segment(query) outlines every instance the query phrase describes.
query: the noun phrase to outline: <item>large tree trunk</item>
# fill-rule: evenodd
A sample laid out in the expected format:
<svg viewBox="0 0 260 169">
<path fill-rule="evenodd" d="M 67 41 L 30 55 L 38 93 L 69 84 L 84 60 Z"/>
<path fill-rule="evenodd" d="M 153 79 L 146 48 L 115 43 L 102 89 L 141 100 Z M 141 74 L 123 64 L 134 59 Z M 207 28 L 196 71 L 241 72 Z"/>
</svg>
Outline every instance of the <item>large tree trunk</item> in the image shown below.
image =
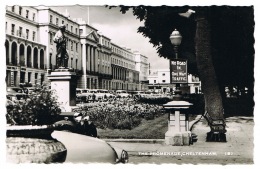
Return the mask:
<svg viewBox="0 0 260 169">
<path fill-rule="evenodd" d="M 205 103 L 205 110 L 208 116 L 212 121 L 208 120 L 212 131 L 216 132 L 216 130 L 221 132 L 225 131 L 224 111 L 223 106 L 222 99 L 218 84 L 217 79 L 212 60 L 211 45 L 211 31 L 210 24 L 209 20 L 205 17 L 205 13 L 199 13 L 196 17 L 197 26 L 196 31 L 195 43 L 196 51 L 196 57 L 198 70 L 200 77 L 202 85 L 202 91 L 204 95 Z M 222 126 L 218 127 L 217 128 L 213 126 L 215 124 L 214 121 L 218 123 L 223 123 Z"/>
</svg>

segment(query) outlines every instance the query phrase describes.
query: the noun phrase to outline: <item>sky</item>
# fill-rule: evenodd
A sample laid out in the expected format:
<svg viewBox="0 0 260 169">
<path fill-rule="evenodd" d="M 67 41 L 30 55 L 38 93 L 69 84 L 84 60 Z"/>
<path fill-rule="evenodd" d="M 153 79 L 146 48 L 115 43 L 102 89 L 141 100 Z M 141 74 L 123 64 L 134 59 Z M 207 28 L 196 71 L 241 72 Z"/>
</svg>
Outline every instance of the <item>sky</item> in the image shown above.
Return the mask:
<svg viewBox="0 0 260 169">
<path fill-rule="evenodd" d="M 151 69 L 162 69 L 169 68 L 169 60 L 159 57 L 156 50 L 150 42 L 149 44 L 149 39 L 144 37 L 143 35 L 137 32 L 138 27 L 144 24 L 138 20 L 132 13 L 133 12 L 129 11 L 125 14 L 121 13 L 119 7 L 110 9 L 105 7 L 102 5 L 93 5 L 89 6 L 85 5 L 73 5 L 69 6 L 67 5 L 63 6 L 57 5 L 59 6 L 51 6 L 49 7 L 63 14 L 66 10 L 69 13 L 71 18 L 81 18 L 99 31 L 104 35 L 111 39 L 112 42 L 120 46 L 129 48 L 133 51 L 138 51 L 145 56 L 148 57 L 148 62 L 150 63 Z"/>
</svg>

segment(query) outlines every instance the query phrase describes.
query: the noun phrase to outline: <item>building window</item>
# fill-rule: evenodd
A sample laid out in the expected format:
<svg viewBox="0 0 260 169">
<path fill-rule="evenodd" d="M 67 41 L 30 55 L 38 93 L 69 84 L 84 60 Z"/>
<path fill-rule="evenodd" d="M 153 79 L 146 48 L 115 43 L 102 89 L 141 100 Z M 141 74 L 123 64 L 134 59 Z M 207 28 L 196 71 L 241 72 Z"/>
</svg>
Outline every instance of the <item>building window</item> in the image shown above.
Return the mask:
<svg viewBox="0 0 260 169">
<path fill-rule="evenodd" d="M 35 73 L 35 84 L 37 84 L 38 78 L 38 73 Z"/>
<path fill-rule="evenodd" d="M 167 80 L 162 80 L 163 83 L 167 82 L 165 81 Z"/>
<path fill-rule="evenodd" d="M 53 16 L 51 14 L 50 17 L 50 23 L 52 23 Z"/>
<path fill-rule="evenodd" d="M 35 13 L 33 13 L 33 15 L 32 20 L 35 21 Z"/>
<path fill-rule="evenodd" d="M 73 26 L 71 26 L 71 32 L 73 32 Z"/>
<path fill-rule="evenodd" d="M 51 31 L 50 34 L 50 44 L 53 44 L 53 40 L 52 42 L 53 37 Z"/>
<path fill-rule="evenodd" d="M 7 23 L 6 21 L 5 30 L 6 32 L 7 30 Z"/>
<path fill-rule="evenodd" d="M 79 29 L 79 35 L 82 35 L 83 31 L 83 29 Z"/>
<path fill-rule="evenodd" d="M 78 43 L 74 44 L 76 45 L 76 52 L 78 52 Z"/>
<path fill-rule="evenodd" d="M 32 40 L 35 41 L 35 36 L 36 32 L 34 30 L 33 33 Z"/>
<path fill-rule="evenodd" d="M 31 81 L 31 72 L 28 72 L 28 83 L 32 82 Z"/>
<path fill-rule="evenodd" d="M 52 53 L 50 53 L 49 56 L 49 69 L 52 69 Z"/>
<path fill-rule="evenodd" d="M 11 33 L 13 35 L 14 35 L 15 29 L 15 24 L 12 24 Z"/>
<path fill-rule="evenodd" d="M 77 60 L 76 58 L 75 65 L 75 69 L 77 69 L 78 58 Z"/>
<path fill-rule="evenodd" d="M 28 20 L 29 16 L 29 10 L 26 10 L 26 17 Z"/>
<path fill-rule="evenodd" d="M 66 24 L 66 30 L 70 29 L 68 28 L 68 24 Z"/>
<path fill-rule="evenodd" d="M 26 39 L 29 39 L 29 31 L 30 30 L 26 29 Z"/>
<path fill-rule="evenodd" d="M 12 7 L 11 11 L 14 12 L 15 12 L 15 6 L 12 6 Z"/>
<path fill-rule="evenodd" d="M 162 73 L 162 76 L 165 76 L 165 73 Z"/>
<path fill-rule="evenodd" d="M 64 20 L 62 20 L 62 24 L 64 24 Z"/>
<path fill-rule="evenodd" d="M 154 83 L 156 83 L 156 80 L 154 80 Z"/>
<path fill-rule="evenodd" d="M 20 27 L 19 28 L 19 35 L 17 36 L 21 37 L 22 33 L 22 29 L 24 28 Z"/>
<path fill-rule="evenodd" d="M 71 51 L 73 51 L 73 41 L 71 41 Z"/>
<path fill-rule="evenodd" d="M 75 28 L 75 34 L 77 34 L 77 28 Z"/>
<path fill-rule="evenodd" d="M 73 58 L 71 58 L 71 68 L 73 68 Z"/>
<path fill-rule="evenodd" d="M 19 7 L 19 15 L 22 15 L 22 7 Z"/>
<path fill-rule="evenodd" d="M 56 23 L 57 27 L 59 24 L 59 20 L 60 19 L 56 18 Z"/>
</svg>

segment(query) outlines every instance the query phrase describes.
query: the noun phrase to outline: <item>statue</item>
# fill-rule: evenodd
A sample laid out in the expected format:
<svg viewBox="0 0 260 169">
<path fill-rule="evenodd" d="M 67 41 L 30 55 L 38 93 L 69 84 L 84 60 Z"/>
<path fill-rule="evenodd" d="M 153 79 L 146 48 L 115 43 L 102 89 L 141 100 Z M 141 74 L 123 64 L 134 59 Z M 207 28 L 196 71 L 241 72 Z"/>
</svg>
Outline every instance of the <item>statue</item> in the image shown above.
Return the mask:
<svg viewBox="0 0 260 169">
<path fill-rule="evenodd" d="M 54 43 L 56 43 L 57 55 L 56 53 L 57 63 L 57 67 L 60 68 L 67 68 L 68 66 L 68 57 L 69 59 L 68 53 L 66 49 L 66 45 L 67 39 L 64 34 L 66 27 L 65 25 L 61 25 L 59 28 L 58 33 L 57 31 L 53 39 Z"/>
</svg>

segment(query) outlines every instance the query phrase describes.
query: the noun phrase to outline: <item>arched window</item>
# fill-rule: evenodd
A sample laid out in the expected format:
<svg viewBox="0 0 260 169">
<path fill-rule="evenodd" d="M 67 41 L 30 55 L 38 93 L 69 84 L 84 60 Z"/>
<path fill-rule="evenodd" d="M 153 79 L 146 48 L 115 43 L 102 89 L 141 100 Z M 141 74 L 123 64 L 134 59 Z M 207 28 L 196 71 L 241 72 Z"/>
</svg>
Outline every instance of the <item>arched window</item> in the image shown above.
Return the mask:
<svg viewBox="0 0 260 169">
<path fill-rule="evenodd" d="M 17 65 L 17 45 L 14 41 L 12 44 L 12 48 L 11 61 L 12 65 Z"/>
<path fill-rule="evenodd" d="M 19 61 L 21 66 L 25 66 L 25 62 L 24 49 L 25 48 L 23 44 L 21 44 L 20 47 L 19 53 L 20 57 L 20 61 Z"/>
<path fill-rule="evenodd" d="M 8 66 L 9 62 L 9 43 L 6 39 L 5 45 L 6 53 L 6 63 Z"/>
<path fill-rule="evenodd" d="M 73 68 L 73 58 L 71 58 L 71 68 Z"/>
<path fill-rule="evenodd" d="M 33 63 L 34 68 L 38 68 L 38 50 L 35 46 L 34 50 Z"/>
<path fill-rule="evenodd" d="M 32 51 L 30 46 L 28 46 L 27 49 L 27 64 L 26 62 L 27 67 L 32 67 L 31 59 L 31 55 Z"/>
<path fill-rule="evenodd" d="M 44 52 L 42 48 L 40 51 L 40 69 L 44 69 Z"/>
</svg>

